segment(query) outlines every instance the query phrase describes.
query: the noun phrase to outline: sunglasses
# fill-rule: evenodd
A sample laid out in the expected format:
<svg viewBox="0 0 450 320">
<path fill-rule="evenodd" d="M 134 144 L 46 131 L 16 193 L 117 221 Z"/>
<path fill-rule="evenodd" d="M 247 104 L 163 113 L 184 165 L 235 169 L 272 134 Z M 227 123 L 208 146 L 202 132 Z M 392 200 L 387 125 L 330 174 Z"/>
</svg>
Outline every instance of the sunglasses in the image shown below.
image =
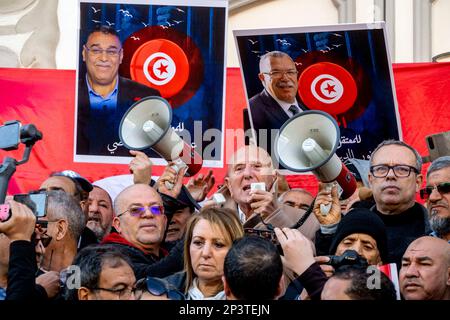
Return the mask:
<svg viewBox="0 0 450 320">
<path fill-rule="evenodd" d="M 272 242 L 273 244 L 278 245 L 278 240 L 274 231 L 272 230 L 265 230 L 250 228 L 246 228 L 245 227 L 244 232 L 246 235 L 250 235 L 257 236 L 263 238 Z"/>
<path fill-rule="evenodd" d="M 164 214 L 164 207 L 159 205 L 154 205 L 152 206 L 134 206 L 119 214 L 117 217 L 119 217 L 123 215 L 128 212 L 131 216 L 136 217 L 142 217 L 145 213 L 147 209 L 154 215 L 157 216 Z"/>
<path fill-rule="evenodd" d="M 141 279 L 137 282 L 135 286 L 137 290 L 135 291 L 146 290 L 150 293 L 155 296 L 161 296 L 167 293 L 167 297 L 171 300 L 185 300 L 184 294 L 176 289 L 169 288 L 167 284 L 161 280 L 157 278 L 151 277 L 146 277 L 148 278 Z M 136 300 L 139 300 L 142 295 L 142 291 L 141 293 L 135 293 Z"/>
<path fill-rule="evenodd" d="M 434 186 L 428 186 L 420 190 L 420 197 L 425 200 L 429 200 L 428 199 L 433 191 L 433 190 L 437 189 L 437 190 L 441 195 L 445 194 L 450 193 L 450 182 L 445 182 Z"/>
</svg>

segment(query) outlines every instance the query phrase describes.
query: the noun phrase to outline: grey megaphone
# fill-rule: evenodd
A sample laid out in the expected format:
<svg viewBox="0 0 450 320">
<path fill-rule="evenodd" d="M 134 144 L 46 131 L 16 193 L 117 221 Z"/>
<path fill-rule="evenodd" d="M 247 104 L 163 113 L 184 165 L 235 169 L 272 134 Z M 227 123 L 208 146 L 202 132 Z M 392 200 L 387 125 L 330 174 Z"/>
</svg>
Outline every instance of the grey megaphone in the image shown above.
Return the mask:
<svg viewBox="0 0 450 320">
<path fill-rule="evenodd" d="M 202 158 L 194 149 L 191 145 L 187 144 L 171 127 L 172 117 L 172 109 L 169 103 L 165 99 L 155 96 L 151 96 L 142 99 L 132 105 L 124 115 L 121 121 L 119 129 L 119 137 L 126 148 L 134 150 L 143 150 L 151 147 L 167 161 L 176 163 L 172 167 L 178 172 L 181 168 L 188 167 L 186 174 L 190 176 L 194 175 L 202 168 Z M 169 190 L 173 188 L 173 184 L 165 183 Z"/>
<path fill-rule="evenodd" d="M 289 170 L 296 172 L 305 172 L 312 171 L 315 176 L 322 182 L 329 183 L 336 181 L 342 189 L 341 198 L 345 199 L 351 196 L 355 192 L 357 185 L 353 174 L 349 171 L 336 154 L 336 150 L 340 139 L 340 131 L 337 123 L 330 115 L 325 112 L 314 110 L 303 112 L 288 120 L 281 128 L 275 144 L 275 151 L 280 163 Z"/>
</svg>

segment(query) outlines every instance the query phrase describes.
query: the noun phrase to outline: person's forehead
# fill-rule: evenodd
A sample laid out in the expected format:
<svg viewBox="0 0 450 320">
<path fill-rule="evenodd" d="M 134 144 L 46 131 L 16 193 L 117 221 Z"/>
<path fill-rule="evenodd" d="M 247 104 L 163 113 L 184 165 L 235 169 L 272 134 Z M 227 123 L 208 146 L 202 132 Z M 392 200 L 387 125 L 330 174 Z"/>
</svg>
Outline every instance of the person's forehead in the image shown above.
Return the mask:
<svg viewBox="0 0 450 320">
<path fill-rule="evenodd" d="M 119 265 L 112 266 L 107 262 L 102 264 L 102 269 L 100 275 L 99 282 L 105 284 L 112 284 L 112 285 L 120 283 L 126 283 L 130 285 L 133 285 L 135 281 L 134 273 L 130 266 L 126 262 L 122 260 Z"/>
<path fill-rule="evenodd" d="M 258 148 L 255 148 L 251 147 L 249 148 L 242 148 L 236 152 L 236 153 L 232 158 L 232 163 L 233 165 L 249 163 L 257 163 L 268 164 L 272 163 L 270 158 L 266 153 L 266 152 Z"/>
<path fill-rule="evenodd" d="M 125 191 L 121 198 L 123 202 L 127 204 L 136 203 L 140 203 L 144 204 L 149 203 L 158 203 L 162 205 L 162 200 L 158 193 L 150 186 L 142 185 L 134 185 L 133 187 Z"/>
<path fill-rule="evenodd" d="M 428 185 L 437 184 L 445 182 L 450 182 L 450 167 L 446 167 L 439 170 L 434 171 L 428 175 L 427 182 Z"/>
<path fill-rule="evenodd" d="M 285 196 L 284 197 L 284 201 L 291 200 L 302 202 L 307 202 L 312 201 L 313 197 L 310 195 L 304 192 L 292 190 L 292 191 L 287 192 Z"/>
<path fill-rule="evenodd" d="M 109 202 L 109 203 L 111 202 L 109 196 L 109 194 L 104 190 L 98 187 L 94 186 L 93 190 L 89 193 L 89 199 L 103 200 Z"/>
<path fill-rule="evenodd" d="M 50 177 L 43 182 L 40 187 L 41 189 L 45 189 L 53 187 L 63 188 L 66 192 L 75 190 L 76 186 L 75 187 L 75 182 L 70 179 L 70 178 L 62 176 L 52 176 L 54 177 Z"/>
<path fill-rule="evenodd" d="M 112 34 L 107 34 L 100 32 L 93 32 L 89 37 L 87 42 L 88 46 L 96 45 L 109 47 L 111 46 L 120 47 L 121 45 L 120 41 L 117 36 L 116 36 Z"/>
<path fill-rule="evenodd" d="M 347 235 L 344 239 L 344 240 L 349 238 L 366 242 L 370 242 L 371 243 L 376 244 L 376 241 L 371 235 L 363 233 L 352 233 L 354 234 Z"/>
<path fill-rule="evenodd" d="M 380 148 L 372 157 L 373 164 L 387 164 L 391 163 L 391 162 L 395 164 L 399 163 L 400 164 L 404 164 L 415 165 L 416 161 L 414 153 L 408 148 L 403 146 L 397 145 L 387 145 Z"/>
<path fill-rule="evenodd" d="M 295 68 L 295 66 L 294 62 L 290 58 L 286 56 L 281 56 L 283 57 L 271 57 L 270 60 L 270 65 L 273 70 L 276 67 L 286 66 L 290 67 Z"/>
<path fill-rule="evenodd" d="M 211 238 L 209 237 L 220 239 L 224 239 L 224 232 L 220 226 L 205 219 L 200 219 L 196 224 L 193 229 L 193 237 L 202 237 Z"/>
</svg>

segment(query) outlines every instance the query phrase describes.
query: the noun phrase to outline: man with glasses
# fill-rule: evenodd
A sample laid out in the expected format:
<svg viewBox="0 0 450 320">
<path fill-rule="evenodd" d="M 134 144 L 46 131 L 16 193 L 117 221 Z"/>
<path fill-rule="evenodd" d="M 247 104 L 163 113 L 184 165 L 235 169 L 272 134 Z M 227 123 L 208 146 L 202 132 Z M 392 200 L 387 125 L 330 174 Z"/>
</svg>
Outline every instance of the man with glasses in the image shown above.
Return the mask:
<svg viewBox="0 0 450 320">
<path fill-rule="evenodd" d="M 428 221 L 426 209 L 421 205 L 415 201 L 416 194 L 419 190 L 422 183 L 422 177 L 421 173 L 422 163 L 421 157 L 415 149 L 403 142 L 394 140 L 387 140 L 378 145 L 372 153 L 370 161 L 369 183 L 373 193 L 375 204 L 371 209 L 374 212 L 382 219 L 385 225 L 388 239 L 388 262 L 395 262 L 400 267 L 401 258 L 409 244 L 414 240 L 431 232 Z"/>
<path fill-rule="evenodd" d="M 147 96 L 160 96 L 158 91 L 136 82 L 119 76 L 118 71 L 123 58 L 123 49 L 117 33 L 114 29 L 104 26 L 98 26 L 89 34 L 86 42 L 83 46 L 82 55 L 83 60 L 86 64 L 87 74 L 80 72 L 78 91 L 77 154 L 102 155 L 117 155 L 128 156 L 128 151 L 124 148 L 116 145 L 120 142 L 118 134 L 119 125 L 123 115 L 133 103 Z"/>
<path fill-rule="evenodd" d="M 131 264 L 130 258 L 116 247 L 111 245 L 92 245 L 81 250 L 75 258 L 73 265 L 79 267 L 79 287 L 74 287 L 66 286 L 65 298 L 68 300 L 134 300 L 134 291 L 136 279 Z"/>
<path fill-rule="evenodd" d="M 433 161 L 429 167 L 427 173 L 427 186 L 420 191 L 421 198 L 427 201 L 427 206 L 429 214 L 430 225 L 432 230 L 431 236 L 438 237 L 447 241 L 450 243 L 450 156 L 443 156 Z"/>
<path fill-rule="evenodd" d="M 167 218 L 164 212 L 163 202 L 160 195 L 151 186 L 144 184 L 134 184 L 124 189 L 114 200 L 114 208 L 115 216 L 113 219 L 113 227 L 118 232 L 112 232 L 103 239 L 102 244 L 111 244 L 120 248 L 131 258 L 133 269 L 138 279 L 145 277 L 149 272 L 149 266 L 155 263 L 168 254 L 161 246 L 167 222 Z"/>
<path fill-rule="evenodd" d="M 295 63 L 289 55 L 283 52 L 277 51 L 273 51 L 267 53 L 261 57 L 259 65 L 260 71 L 258 76 L 264 88 L 261 92 L 254 96 L 249 101 L 249 106 L 253 128 L 258 139 L 258 145 L 264 148 L 263 143 L 267 143 L 267 150 L 270 154 L 271 145 L 274 141 L 275 136 L 270 134 L 271 129 L 278 129 L 290 118 L 306 109 L 297 99 L 298 83 L 298 74 Z M 265 131 L 268 134 L 264 135 Z"/>
</svg>

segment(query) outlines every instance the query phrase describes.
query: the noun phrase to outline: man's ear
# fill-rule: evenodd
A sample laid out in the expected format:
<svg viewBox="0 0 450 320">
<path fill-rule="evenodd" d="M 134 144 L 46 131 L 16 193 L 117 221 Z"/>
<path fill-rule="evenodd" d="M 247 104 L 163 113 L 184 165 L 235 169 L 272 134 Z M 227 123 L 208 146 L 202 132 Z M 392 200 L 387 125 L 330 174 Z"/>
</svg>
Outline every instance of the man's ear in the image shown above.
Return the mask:
<svg viewBox="0 0 450 320">
<path fill-rule="evenodd" d="M 116 229 L 119 234 L 121 233 L 120 220 L 120 218 L 116 217 L 114 217 L 112 222 L 112 226 Z"/>
<path fill-rule="evenodd" d="M 230 193 L 231 197 L 233 197 L 232 189 L 231 187 L 231 183 L 229 179 L 229 177 L 225 177 L 224 180 L 225 184 L 228 189 Z"/>
<path fill-rule="evenodd" d="M 232 293 L 230 289 L 228 284 L 224 275 L 222 275 L 222 279 L 224 290 L 224 292 L 228 300 L 231 297 Z"/>
<path fill-rule="evenodd" d="M 59 220 L 56 225 L 57 231 L 56 236 L 56 240 L 59 241 L 63 239 L 66 235 L 68 232 L 68 222 L 65 220 Z"/>
<path fill-rule="evenodd" d="M 369 188 L 372 189 L 372 184 L 374 179 L 375 179 L 369 172 L 368 176 Z"/>
<path fill-rule="evenodd" d="M 259 73 L 258 76 L 258 77 L 260 80 L 260 81 L 264 83 L 265 81 L 265 75 L 263 73 Z"/>
<path fill-rule="evenodd" d="M 123 59 L 123 49 L 121 49 L 120 54 L 119 60 L 119 64 L 121 64 Z"/>
<path fill-rule="evenodd" d="M 80 287 L 77 292 L 78 296 L 78 300 L 82 300 L 81 301 L 85 300 L 89 300 L 90 290 L 88 288 L 84 287 Z"/>
<path fill-rule="evenodd" d="M 418 174 L 416 178 L 416 191 L 417 193 L 420 189 L 422 185 L 423 180 L 423 176 L 422 174 Z"/>
<path fill-rule="evenodd" d="M 286 287 L 285 282 L 284 275 L 283 273 L 279 281 L 275 297 L 273 298 L 276 299 L 277 299 L 284 295 L 285 291 L 286 291 Z"/>
<path fill-rule="evenodd" d="M 87 55 L 86 50 L 84 45 L 83 48 L 82 52 L 83 62 L 86 62 L 86 53 Z"/>
</svg>

